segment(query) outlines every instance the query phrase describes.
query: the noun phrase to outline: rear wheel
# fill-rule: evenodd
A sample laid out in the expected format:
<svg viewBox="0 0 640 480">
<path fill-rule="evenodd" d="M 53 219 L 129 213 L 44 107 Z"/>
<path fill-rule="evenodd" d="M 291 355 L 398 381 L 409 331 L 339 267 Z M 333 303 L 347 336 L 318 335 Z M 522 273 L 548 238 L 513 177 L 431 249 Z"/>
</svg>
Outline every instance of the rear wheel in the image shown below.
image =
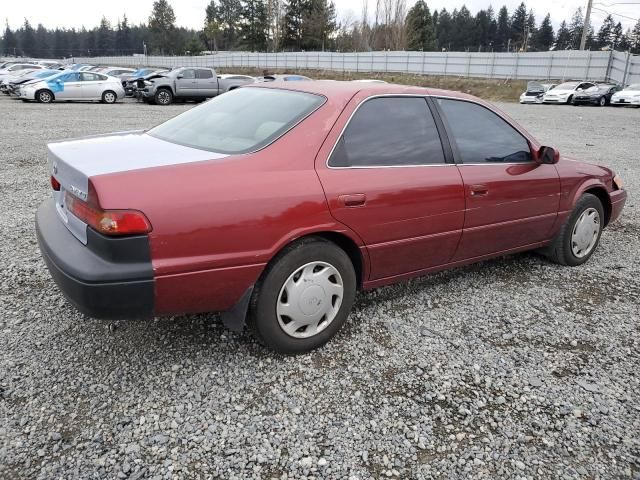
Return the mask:
<svg viewBox="0 0 640 480">
<path fill-rule="evenodd" d="M 604 96 L 600 98 L 598 103 L 600 107 L 601 106 L 605 106 L 606 104 L 606 96 L 605 98 Z"/>
<path fill-rule="evenodd" d="M 154 98 L 156 104 L 163 105 L 170 105 L 173 101 L 173 95 L 171 91 L 165 88 L 164 88 L 157 91 Z"/>
<path fill-rule="evenodd" d="M 303 353 L 314 349 L 326 343 L 340 328 L 345 321 L 352 307 L 356 289 L 356 277 L 353 265 L 347 254 L 340 248 L 331 242 L 320 238 L 308 238 L 295 243 L 284 250 L 268 267 L 253 293 L 248 322 L 258 339 L 269 348 L 282 353 Z"/>
<path fill-rule="evenodd" d="M 556 263 L 568 266 L 575 266 L 583 264 L 591 257 L 599 242 L 603 227 L 605 216 L 601 201 L 594 195 L 585 193 L 578 201 L 573 211 L 552 242 L 543 252 L 549 258 Z"/>
<path fill-rule="evenodd" d="M 37 92 L 36 97 L 37 101 L 41 103 L 50 103 L 52 102 L 54 98 L 52 92 L 48 90 L 41 90 Z"/>
<path fill-rule="evenodd" d="M 116 102 L 117 100 L 117 96 L 115 92 L 111 91 L 105 91 L 102 96 L 102 101 L 103 103 L 112 104 Z"/>
</svg>

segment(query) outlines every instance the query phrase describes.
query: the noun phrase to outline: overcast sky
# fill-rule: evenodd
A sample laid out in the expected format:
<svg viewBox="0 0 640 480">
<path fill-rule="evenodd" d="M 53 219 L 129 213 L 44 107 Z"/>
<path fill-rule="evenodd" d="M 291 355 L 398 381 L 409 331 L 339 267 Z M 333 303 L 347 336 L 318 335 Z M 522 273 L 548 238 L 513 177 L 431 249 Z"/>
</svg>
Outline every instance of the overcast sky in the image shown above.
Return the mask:
<svg viewBox="0 0 640 480">
<path fill-rule="evenodd" d="M 131 23 L 146 22 L 152 7 L 153 0 L 119 0 L 97 1 L 58 0 L 54 2 L 50 0 L 5 0 L 0 11 L 0 15 L 6 18 L 13 29 L 20 27 L 26 16 L 34 27 L 39 23 L 49 27 L 92 27 L 97 25 L 104 14 L 114 24 L 125 12 Z M 528 5 L 533 8 L 538 22 L 549 12 L 556 27 L 564 18 L 568 21 L 575 10 L 586 5 L 586 0 L 529 0 Z M 200 29 L 204 21 L 204 12 L 209 0 L 170 0 L 176 14 L 178 25 Z M 450 11 L 465 4 L 473 14 L 479 9 L 486 8 L 491 2 L 496 11 L 505 3 L 511 13 L 522 0 L 468 0 L 464 1 L 440 0 L 426 0 L 431 10 L 445 7 Z M 640 0 L 596 0 L 594 7 L 606 10 L 636 19 L 640 17 Z M 359 18 L 363 0 L 334 0 L 340 19 L 350 18 L 354 20 Z M 593 10 L 593 23 L 597 29 L 606 14 L 599 11 Z M 625 29 L 634 25 L 635 21 L 616 16 L 616 20 L 622 22 Z M 370 12 L 374 9 L 375 0 L 369 0 Z M 638 4 L 626 4 L 610 5 L 619 2 L 630 2 Z M 416 0 L 407 0 L 408 9 Z M 597 5 L 606 4 L 611 6 Z"/>
</svg>

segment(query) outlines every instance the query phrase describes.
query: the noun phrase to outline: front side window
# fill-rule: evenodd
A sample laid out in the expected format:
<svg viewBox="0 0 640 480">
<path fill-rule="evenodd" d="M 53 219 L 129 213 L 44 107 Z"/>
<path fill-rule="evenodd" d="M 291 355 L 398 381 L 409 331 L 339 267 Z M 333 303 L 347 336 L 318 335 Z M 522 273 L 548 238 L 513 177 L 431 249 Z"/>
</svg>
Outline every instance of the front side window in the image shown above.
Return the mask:
<svg viewBox="0 0 640 480">
<path fill-rule="evenodd" d="M 438 98 L 438 103 L 445 116 L 453 142 L 457 148 L 458 160 L 465 164 L 474 163 L 522 163 L 531 161 L 530 147 L 527 140 L 506 121 L 490 110 L 478 104 L 465 101 Z"/>
<path fill-rule="evenodd" d="M 243 88 L 233 90 L 217 97 L 170 120 L 148 131 L 148 134 L 166 141 L 192 147 L 221 153 L 236 154 L 251 152 L 266 146 L 289 130 L 324 103 L 326 97 L 308 93 L 284 90 L 260 88 Z"/>
<path fill-rule="evenodd" d="M 329 161 L 329 166 L 340 167 L 395 166 L 438 164 L 445 162 L 441 141 L 433 117 L 424 98 L 420 97 L 382 97 L 368 100 L 357 109 L 334 150 Z"/>
<path fill-rule="evenodd" d="M 179 74 L 181 75 L 183 79 L 195 79 L 195 71 L 192 69 L 186 69 L 188 70 L 184 70 Z"/>
</svg>

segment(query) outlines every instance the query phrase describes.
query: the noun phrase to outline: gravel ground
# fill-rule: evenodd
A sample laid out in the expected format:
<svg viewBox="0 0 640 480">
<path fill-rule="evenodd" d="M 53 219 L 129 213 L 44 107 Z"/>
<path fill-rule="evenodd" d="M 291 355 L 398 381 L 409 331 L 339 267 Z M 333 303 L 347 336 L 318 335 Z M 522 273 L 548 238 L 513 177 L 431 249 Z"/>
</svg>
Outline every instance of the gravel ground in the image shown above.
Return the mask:
<svg viewBox="0 0 640 480">
<path fill-rule="evenodd" d="M 166 108 L 132 104 L 25 104 L 0 97 L 2 132 L 0 154 L 1 205 L 0 292 L 0 479 L 100 478 L 410 478 L 640 478 L 639 300 L 640 290 L 640 176 L 639 153 L 640 110 L 504 104 L 503 108 L 544 141 L 575 157 L 611 166 L 624 178 L 631 196 L 622 219 L 605 231 L 598 252 L 584 267 L 558 267 L 534 254 L 515 255 L 360 294 L 347 326 L 325 348 L 304 356 L 284 357 L 263 350 L 248 335 L 227 332 L 214 314 L 136 322 L 106 322 L 83 318 L 60 296 L 39 255 L 33 225 L 35 208 L 49 195 L 44 143 L 52 139 L 151 126 L 190 107 L 181 105 Z"/>
</svg>

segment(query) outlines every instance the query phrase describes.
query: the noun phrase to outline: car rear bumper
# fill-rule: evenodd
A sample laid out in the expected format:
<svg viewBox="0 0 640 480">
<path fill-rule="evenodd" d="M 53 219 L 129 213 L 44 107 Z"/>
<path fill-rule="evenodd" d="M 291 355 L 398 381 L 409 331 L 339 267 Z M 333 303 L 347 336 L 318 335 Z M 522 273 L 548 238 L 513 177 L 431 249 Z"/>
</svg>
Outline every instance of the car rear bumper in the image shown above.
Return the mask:
<svg viewBox="0 0 640 480">
<path fill-rule="evenodd" d="M 616 190 L 610 193 L 611 205 L 611 215 L 609 221 L 609 223 L 616 221 L 620 216 L 627 199 L 627 194 L 626 190 Z"/>
<path fill-rule="evenodd" d="M 43 257 L 54 280 L 67 299 L 83 313 L 94 318 L 116 319 L 153 317 L 154 308 L 154 280 L 150 254 L 148 236 L 110 238 L 88 229 L 87 246 L 77 240 L 66 227 L 56 212 L 54 200 L 50 198 L 40 206 L 36 214 L 36 224 L 37 238 Z"/>
</svg>

